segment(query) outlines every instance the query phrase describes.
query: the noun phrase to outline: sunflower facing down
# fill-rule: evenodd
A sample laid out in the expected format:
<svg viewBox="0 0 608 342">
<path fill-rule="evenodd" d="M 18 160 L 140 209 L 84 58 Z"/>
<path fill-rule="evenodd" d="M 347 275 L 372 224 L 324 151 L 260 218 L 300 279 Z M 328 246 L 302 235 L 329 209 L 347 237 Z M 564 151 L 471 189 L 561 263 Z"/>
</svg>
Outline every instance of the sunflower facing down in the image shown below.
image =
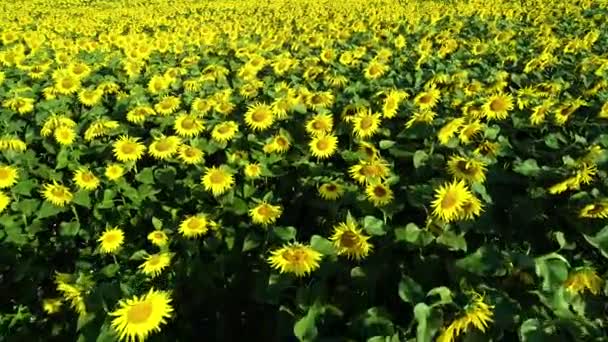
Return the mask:
<svg viewBox="0 0 608 342">
<path fill-rule="evenodd" d="M 330 157 L 337 151 L 338 138 L 333 135 L 319 135 L 321 136 L 314 137 L 309 144 L 311 154 L 315 157 L 319 159 L 325 159 Z"/>
<path fill-rule="evenodd" d="M 72 201 L 73 195 L 68 188 L 62 185 L 57 184 L 54 180 L 52 184 L 48 184 L 48 183 L 43 186 L 42 195 L 46 200 L 57 206 L 62 207 L 71 202 Z"/>
<path fill-rule="evenodd" d="M 109 314 L 114 317 L 111 323 L 112 328 L 118 334 L 120 341 L 144 341 L 150 334 L 161 331 L 161 325 L 165 324 L 172 314 L 173 310 L 170 304 L 171 300 L 169 292 L 150 290 L 148 293 L 140 297 L 136 296 L 130 299 L 120 300 L 117 309 Z"/>
<path fill-rule="evenodd" d="M 459 156 L 452 156 L 447 163 L 448 170 L 456 179 L 463 180 L 467 181 L 471 183 L 483 183 L 485 180 L 486 164 L 480 161 L 473 159 L 469 159 Z"/>
<path fill-rule="evenodd" d="M 279 270 L 280 273 L 291 273 L 299 277 L 305 276 L 320 267 L 320 261 L 323 255 L 309 246 L 297 243 L 298 242 L 286 245 L 271 252 L 271 256 L 267 259 L 272 268 Z"/>
<path fill-rule="evenodd" d="M 324 199 L 330 201 L 334 201 L 342 197 L 344 193 L 344 187 L 338 183 L 334 182 L 329 182 L 321 185 L 318 189 L 319 195 Z"/>
<path fill-rule="evenodd" d="M 456 341 L 456 338 L 469 329 L 473 327 L 484 333 L 488 327 L 489 323 L 493 322 L 492 316 L 493 316 L 492 306 L 485 303 L 483 296 L 479 294 L 475 294 L 471 304 L 470 303 L 466 306 L 464 311 L 458 318 L 454 319 L 442 333 L 437 340 L 437 342 L 452 342 Z"/>
<path fill-rule="evenodd" d="M 102 253 L 111 254 L 116 253 L 123 244 L 125 239 L 124 237 L 124 233 L 119 227 L 107 228 L 98 240 L 100 244 L 99 248 Z"/>
<path fill-rule="evenodd" d="M 42 301 L 42 307 L 44 312 L 50 315 L 57 313 L 60 309 L 63 303 L 61 299 L 62 298 L 47 298 Z"/>
<path fill-rule="evenodd" d="M 394 197 L 392 191 L 388 185 L 380 183 L 373 183 L 366 186 L 365 192 L 368 200 L 372 202 L 375 207 L 381 207 L 386 205 L 392 202 Z"/>
<path fill-rule="evenodd" d="M 149 277 L 154 278 L 161 274 L 163 270 L 169 266 L 171 260 L 172 254 L 167 252 L 162 252 L 151 255 L 147 255 L 144 262 L 139 266 L 140 271 Z"/>
<path fill-rule="evenodd" d="M 100 185 L 100 180 L 89 170 L 84 168 L 80 168 L 74 173 L 73 180 L 79 188 L 83 190 L 92 191 L 96 189 Z"/>
<path fill-rule="evenodd" d="M 596 203 L 586 205 L 579 213 L 579 217 L 588 218 L 608 218 L 608 199 L 604 199 Z"/>
<path fill-rule="evenodd" d="M 432 202 L 433 212 L 434 215 L 446 222 L 451 222 L 462 218 L 464 208 L 465 204 L 469 203 L 473 195 L 469 190 L 465 182 L 461 180 L 459 181 L 455 180 L 451 183 L 448 183 L 441 186 L 436 190 L 434 202 Z"/>
<path fill-rule="evenodd" d="M 263 202 L 253 208 L 249 210 L 249 214 L 254 224 L 260 224 L 264 226 L 275 223 L 277 219 L 281 216 L 282 212 L 282 207 L 278 205 L 273 205 Z"/>
<path fill-rule="evenodd" d="M 368 242 L 370 237 L 365 235 L 357 226 L 353 220 L 348 220 L 344 224 L 344 222 L 334 227 L 334 231 L 330 239 L 333 243 L 334 247 L 337 251 L 338 255 L 344 255 L 351 259 L 359 260 L 363 259 L 369 255 L 373 248 L 373 245 Z"/>
<path fill-rule="evenodd" d="M 573 293 L 581 294 L 588 291 L 594 295 L 598 295 L 600 293 L 603 282 L 602 278 L 598 276 L 593 268 L 589 267 L 583 267 L 576 270 L 569 275 L 564 284 L 565 288 L 569 291 Z"/>
<path fill-rule="evenodd" d="M 228 191 L 234 184 L 234 178 L 232 172 L 228 170 L 224 165 L 219 167 L 214 167 L 208 168 L 202 179 L 202 182 L 206 190 L 212 192 L 214 196 L 218 196 Z"/>
</svg>

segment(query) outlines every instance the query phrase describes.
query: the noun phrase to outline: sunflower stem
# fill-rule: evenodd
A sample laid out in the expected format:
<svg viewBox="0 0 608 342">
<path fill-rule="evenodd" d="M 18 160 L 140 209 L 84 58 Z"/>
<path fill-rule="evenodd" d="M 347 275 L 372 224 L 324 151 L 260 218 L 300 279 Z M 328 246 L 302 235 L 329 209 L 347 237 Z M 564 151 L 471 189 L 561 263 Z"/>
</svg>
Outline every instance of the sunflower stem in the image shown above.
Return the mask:
<svg viewBox="0 0 608 342">
<path fill-rule="evenodd" d="M 78 215 L 75 207 L 72 204 L 71 209 L 75 217 L 76 221 L 80 224 L 79 216 Z"/>
</svg>

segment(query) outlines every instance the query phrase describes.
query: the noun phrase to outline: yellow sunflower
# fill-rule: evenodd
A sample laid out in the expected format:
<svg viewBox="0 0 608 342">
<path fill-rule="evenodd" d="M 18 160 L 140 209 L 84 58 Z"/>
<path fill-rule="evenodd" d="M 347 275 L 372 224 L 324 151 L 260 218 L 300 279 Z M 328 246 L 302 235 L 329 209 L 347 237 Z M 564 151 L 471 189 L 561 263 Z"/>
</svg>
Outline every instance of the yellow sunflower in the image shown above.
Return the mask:
<svg viewBox="0 0 608 342">
<path fill-rule="evenodd" d="M 180 114 L 176 119 L 174 125 L 174 129 L 178 135 L 185 138 L 189 138 L 197 136 L 204 130 L 204 125 L 202 120 L 193 115 L 185 114 Z"/>
<path fill-rule="evenodd" d="M 80 81 L 77 77 L 71 75 L 67 74 L 60 75 L 55 78 L 54 90 L 58 93 L 64 95 L 69 95 L 78 92 L 81 86 Z"/>
<path fill-rule="evenodd" d="M 320 262 L 322 258 L 322 254 L 318 252 L 309 246 L 301 244 L 296 242 L 291 244 L 286 245 L 271 252 L 271 256 L 267 259 L 272 268 L 279 270 L 280 273 L 292 273 L 298 277 L 302 277 L 312 272 L 320 267 Z"/>
<path fill-rule="evenodd" d="M 316 114 L 309 119 L 306 124 L 305 128 L 307 133 L 313 136 L 323 135 L 327 134 L 331 132 L 333 128 L 333 119 L 332 115 L 328 114 Z"/>
<path fill-rule="evenodd" d="M 514 108 L 513 98 L 510 94 L 498 93 L 489 97 L 485 102 L 482 107 L 483 112 L 488 120 L 505 120 L 508 116 L 508 112 Z"/>
<path fill-rule="evenodd" d="M 565 288 L 569 291 L 573 293 L 581 294 L 587 291 L 591 292 L 593 295 L 597 295 L 600 293 L 603 282 L 604 282 L 602 278 L 598 276 L 593 268 L 589 267 L 583 267 L 576 270 L 569 275 L 564 284 Z"/>
<path fill-rule="evenodd" d="M 153 244 L 159 247 L 162 247 L 168 244 L 168 237 L 166 233 L 160 230 L 155 230 L 147 235 L 147 239 Z"/>
<path fill-rule="evenodd" d="M 581 209 L 579 213 L 579 217 L 590 218 L 608 218 L 608 199 L 604 199 L 596 203 L 586 205 L 585 207 Z"/>
<path fill-rule="evenodd" d="M 369 160 L 360 160 L 358 164 L 354 165 L 349 168 L 349 173 L 352 178 L 357 182 L 361 184 L 367 184 L 382 180 L 388 177 L 390 172 L 390 166 L 384 159 L 380 158 L 376 158 Z"/>
<path fill-rule="evenodd" d="M 171 158 L 178 150 L 181 143 L 181 139 L 176 136 L 159 137 L 153 141 L 148 148 L 148 153 L 153 157 L 159 160 L 166 160 Z"/>
<path fill-rule="evenodd" d="M 114 181 L 118 180 L 120 178 L 124 175 L 124 167 L 119 164 L 110 164 L 106 166 L 105 171 L 105 175 L 109 180 Z"/>
<path fill-rule="evenodd" d="M 264 226 L 275 223 L 277 219 L 281 216 L 282 212 L 282 207 L 278 205 L 271 205 L 266 202 L 262 202 L 253 208 L 249 210 L 249 214 L 254 224 L 260 224 Z"/>
<path fill-rule="evenodd" d="M 398 108 L 401 103 L 401 101 L 407 98 L 408 94 L 403 91 L 392 90 L 388 93 L 383 102 L 382 113 L 384 118 L 390 119 L 396 116 Z"/>
<path fill-rule="evenodd" d="M 193 216 L 189 217 L 182 221 L 180 225 L 178 230 L 184 237 L 189 238 L 196 238 L 207 233 L 211 225 L 211 221 L 206 218 L 208 217 L 204 214 L 200 214 Z"/>
<path fill-rule="evenodd" d="M 150 277 L 154 278 L 161 274 L 163 270 L 169 266 L 171 260 L 172 254 L 168 252 L 162 252 L 151 255 L 147 255 L 144 262 L 138 267 L 141 271 L 141 272 Z"/>
<path fill-rule="evenodd" d="M 371 111 L 361 111 L 354 116 L 351 121 L 353 125 L 353 131 L 356 136 L 361 139 L 365 139 L 370 137 L 377 133 L 380 127 L 381 121 L 380 114 L 372 114 Z"/>
<path fill-rule="evenodd" d="M 386 73 L 389 69 L 389 68 L 386 64 L 378 62 L 379 61 L 371 61 L 366 67 L 364 71 L 364 75 L 366 79 L 374 80 L 380 77 Z"/>
<path fill-rule="evenodd" d="M 278 134 L 273 137 L 269 148 L 270 152 L 279 153 L 283 153 L 287 152 L 290 148 L 291 146 L 290 142 L 287 137 L 284 136 L 280 134 Z"/>
<path fill-rule="evenodd" d="M 0 189 L 7 188 L 12 186 L 16 183 L 19 178 L 19 174 L 16 168 L 12 166 L 0 166 Z"/>
<path fill-rule="evenodd" d="M 48 185 L 48 183 L 43 186 L 42 195 L 46 200 L 57 206 L 62 207 L 66 204 L 70 203 L 72 201 L 73 195 L 67 187 L 60 185 L 53 181 L 53 183 Z"/>
<path fill-rule="evenodd" d="M 208 168 L 202 179 L 202 182 L 206 190 L 212 192 L 214 196 L 218 196 L 224 193 L 230 189 L 234 184 L 234 180 L 232 172 L 228 170 L 224 165 L 219 167 L 214 167 Z"/>
<path fill-rule="evenodd" d="M 57 142 L 62 145 L 67 146 L 72 145 L 75 140 L 76 136 L 76 132 L 75 131 L 72 127 L 64 126 L 63 125 L 58 127 L 54 130 L 54 137 Z"/>
<path fill-rule="evenodd" d="M 73 176 L 73 180 L 80 189 L 85 190 L 92 191 L 96 189 L 99 185 L 100 181 L 92 172 L 85 168 L 81 168 L 75 171 Z"/>
<path fill-rule="evenodd" d="M 148 293 L 140 297 L 136 296 L 130 299 L 124 300 L 120 300 L 118 304 L 119 308 L 109 314 L 116 317 L 112 319 L 111 326 L 118 335 L 121 341 L 143 341 L 154 332 L 159 332 L 161 325 L 165 324 L 172 314 L 173 310 L 170 304 L 171 300 L 169 292 L 150 290 Z"/>
<path fill-rule="evenodd" d="M 256 179 L 260 177 L 262 173 L 262 168 L 260 164 L 258 163 L 248 163 L 244 168 L 244 173 L 246 178 L 251 179 Z"/>
<path fill-rule="evenodd" d="M 367 241 L 371 238 L 365 235 L 357 226 L 353 220 L 347 220 L 347 222 L 343 222 L 334 227 L 334 231 L 330 239 L 333 243 L 334 247 L 339 255 L 345 255 L 350 259 L 360 260 L 366 258 L 373 249 L 373 245 Z"/>
<path fill-rule="evenodd" d="M 58 313 L 63 304 L 61 298 L 46 298 L 48 299 L 43 299 L 42 304 L 43 311 L 48 314 L 53 314 Z"/>
<path fill-rule="evenodd" d="M 489 323 L 493 322 L 492 316 L 493 316 L 492 306 L 485 303 L 483 296 L 476 293 L 471 303 L 466 306 L 464 312 L 450 323 L 447 328 L 443 330 L 436 342 L 454 342 L 458 336 L 465 332 L 470 328 L 473 327 L 485 333 Z"/>
<path fill-rule="evenodd" d="M 321 185 L 318 189 L 319 194 L 322 198 L 326 200 L 333 201 L 341 198 L 344 193 L 344 187 L 336 182 L 329 182 Z"/>
<path fill-rule="evenodd" d="M 117 141 L 113 143 L 113 151 L 116 158 L 121 162 L 125 162 L 136 161 L 142 158 L 143 155 L 146 148 L 145 144 L 139 143 L 139 138 L 132 137 L 126 136 L 121 136 Z"/>
<path fill-rule="evenodd" d="M 125 239 L 124 237 L 124 233 L 119 227 L 110 228 L 106 229 L 98 240 L 100 244 L 99 248 L 102 253 L 111 254 L 116 253 L 120 248 L 123 244 Z"/>
<path fill-rule="evenodd" d="M 307 106 L 315 110 L 331 107 L 334 101 L 334 97 L 331 92 L 325 91 L 327 92 L 318 92 L 312 93 L 307 96 L 305 100 Z"/>
<path fill-rule="evenodd" d="M 476 196 L 472 196 L 463 204 L 462 211 L 462 218 L 466 220 L 473 220 L 477 217 L 480 216 L 483 211 L 483 206 L 480 200 Z"/>
<path fill-rule="evenodd" d="M 227 142 L 233 139 L 238 131 L 238 124 L 233 121 L 228 121 L 217 124 L 212 131 L 211 135 L 213 139 L 219 142 Z"/>
<path fill-rule="evenodd" d="M 96 89 L 85 89 L 80 92 L 78 97 L 80 103 L 88 107 L 91 107 L 96 105 L 100 102 L 103 95 L 103 91 Z"/>
<path fill-rule="evenodd" d="M 325 159 L 331 157 L 337 150 L 338 139 L 335 135 L 329 134 L 331 135 L 320 135 L 313 138 L 309 144 L 310 150 L 313 156 L 319 159 Z"/>
<path fill-rule="evenodd" d="M 198 164 L 202 162 L 204 155 L 203 151 L 196 147 L 191 146 L 187 145 L 182 145 L 179 147 L 178 154 L 179 158 L 186 164 Z"/>
<path fill-rule="evenodd" d="M 437 134 L 437 138 L 442 145 L 447 145 L 451 138 L 455 136 L 465 123 L 465 118 L 455 118 L 450 121 L 443 126 Z"/>
<path fill-rule="evenodd" d="M 456 179 L 463 180 L 467 181 L 471 183 L 483 183 L 485 180 L 486 164 L 478 160 L 463 157 L 454 155 L 448 160 L 447 164 L 449 173 L 453 175 Z"/>
<path fill-rule="evenodd" d="M 272 107 L 269 105 L 260 103 L 256 103 L 249 106 L 247 111 L 245 114 L 245 122 L 248 126 L 254 130 L 258 131 L 262 131 L 267 129 L 271 127 L 274 122 L 274 117 L 272 111 Z"/>
<path fill-rule="evenodd" d="M 148 91 L 150 93 L 154 95 L 158 94 L 166 90 L 169 86 L 171 82 L 168 79 L 161 75 L 154 75 L 149 81 L 147 85 Z"/>
<path fill-rule="evenodd" d="M 10 203 L 11 198 L 7 196 L 4 192 L 0 191 L 0 213 L 1 213 L 7 208 Z"/>
<path fill-rule="evenodd" d="M 191 108 L 192 112 L 202 115 L 204 115 L 210 111 L 213 107 L 213 102 L 210 100 L 206 99 L 196 98 L 192 103 Z"/>
<path fill-rule="evenodd" d="M 140 105 L 128 111 L 126 117 L 127 121 L 128 121 L 135 124 L 143 124 L 146 119 L 147 118 L 156 114 L 156 113 L 153 108 L 152 108 L 148 106 Z"/>
<path fill-rule="evenodd" d="M 433 109 L 437 104 L 440 98 L 441 94 L 439 90 L 434 87 L 429 87 L 429 88 L 419 93 L 413 100 L 415 105 L 422 111 L 429 111 Z"/>
<path fill-rule="evenodd" d="M 389 186 L 381 183 L 373 183 L 366 186 L 365 192 L 368 200 L 372 202 L 374 206 L 378 207 L 382 207 L 392 202 L 394 197 L 392 191 Z"/>
<path fill-rule="evenodd" d="M 441 186 L 436 190 L 434 202 L 432 202 L 433 214 L 446 222 L 451 222 L 462 218 L 464 213 L 464 206 L 474 197 L 469 190 L 465 182 L 461 180 L 459 181 L 455 180 L 451 183 L 448 183 Z"/>
<path fill-rule="evenodd" d="M 164 96 L 159 103 L 154 104 L 154 109 L 159 115 L 167 116 L 177 111 L 181 103 L 180 97 L 170 96 Z"/>
</svg>

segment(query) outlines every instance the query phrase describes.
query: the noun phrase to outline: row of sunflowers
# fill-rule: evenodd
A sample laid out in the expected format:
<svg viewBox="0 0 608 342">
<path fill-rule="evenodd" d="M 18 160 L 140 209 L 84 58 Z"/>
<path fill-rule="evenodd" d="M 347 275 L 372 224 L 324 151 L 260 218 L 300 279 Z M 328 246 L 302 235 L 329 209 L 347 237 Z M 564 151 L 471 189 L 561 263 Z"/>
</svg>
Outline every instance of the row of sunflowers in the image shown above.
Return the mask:
<svg viewBox="0 0 608 342">
<path fill-rule="evenodd" d="M 185 0 L 28 0 L 0 5 L 0 341 L 42 340 L 115 341 L 237 340 L 245 337 L 277 341 L 602 341 L 606 339 L 608 228 L 608 2 L 604 0 L 456 0 L 452 1 L 342 0 L 205 1 Z"/>
</svg>

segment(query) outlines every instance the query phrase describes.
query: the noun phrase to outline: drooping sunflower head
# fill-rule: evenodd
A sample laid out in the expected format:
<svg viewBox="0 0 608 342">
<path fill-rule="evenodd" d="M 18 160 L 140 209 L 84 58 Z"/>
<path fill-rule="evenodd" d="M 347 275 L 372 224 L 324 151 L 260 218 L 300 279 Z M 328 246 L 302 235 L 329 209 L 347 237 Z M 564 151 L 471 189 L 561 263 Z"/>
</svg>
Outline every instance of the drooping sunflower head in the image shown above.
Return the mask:
<svg viewBox="0 0 608 342">
<path fill-rule="evenodd" d="M 451 157 L 448 162 L 448 170 L 456 179 L 463 180 L 467 181 L 471 183 L 483 183 L 485 180 L 486 164 L 478 160 L 455 155 Z"/>
<path fill-rule="evenodd" d="M 569 275 L 564 284 L 567 290 L 573 293 L 581 294 L 587 291 L 595 295 L 598 295 L 604 282 L 601 277 L 599 277 L 593 268 L 589 267 L 582 267 L 577 269 Z"/>
<path fill-rule="evenodd" d="M 582 208 L 579 214 L 579 217 L 590 218 L 608 218 L 608 199 L 603 199 L 596 203 L 586 205 L 584 208 Z"/>
<path fill-rule="evenodd" d="M 323 255 L 311 247 L 296 242 L 279 248 L 272 251 L 268 261 L 272 268 L 279 270 L 280 273 L 291 273 L 299 277 L 305 276 L 320 267 L 320 261 Z"/>
</svg>

